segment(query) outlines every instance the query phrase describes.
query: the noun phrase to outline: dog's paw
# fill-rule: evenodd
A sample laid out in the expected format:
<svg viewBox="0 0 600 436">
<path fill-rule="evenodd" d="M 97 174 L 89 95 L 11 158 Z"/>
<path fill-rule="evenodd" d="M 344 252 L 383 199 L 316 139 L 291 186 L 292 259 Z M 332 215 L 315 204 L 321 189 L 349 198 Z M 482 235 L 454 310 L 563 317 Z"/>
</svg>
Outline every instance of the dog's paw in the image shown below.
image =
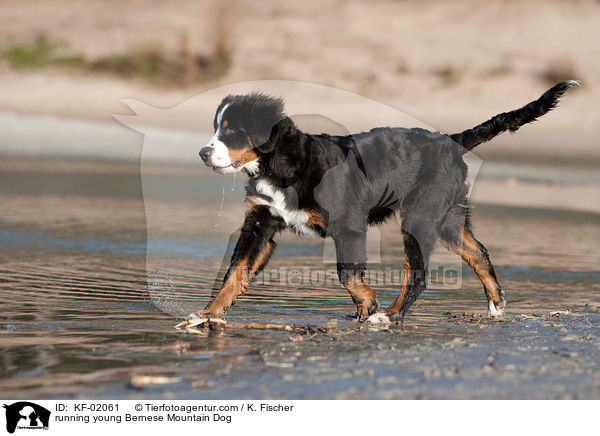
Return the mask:
<svg viewBox="0 0 600 436">
<path fill-rule="evenodd" d="M 497 306 L 493 301 L 489 301 L 488 312 L 489 316 L 494 318 L 499 317 L 501 317 L 504 313 L 504 308 L 506 307 L 506 303 L 503 297 Z"/>
<path fill-rule="evenodd" d="M 383 312 L 378 312 L 373 314 L 367 318 L 367 322 L 371 324 L 386 325 L 392 324 L 391 323 L 391 321 L 387 315 Z"/>
<path fill-rule="evenodd" d="M 367 322 L 369 316 L 373 314 L 377 311 L 378 307 L 378 303 L 376 299 L 371 300 L 367 300 L 357 305 L 357 311 L 352 317 L 357 321 L 361 323 Z"/>
<path fill-rule="evenodd" d="M 207 327 L 212 328 L 220 326 L 224 326 L 226 324 L 226 320 L 220 317 L 210 315 L 196 312 L 186 316 L 187 319 L 177 324 L 174 328 L 180 329 L 184 329 L 202 327 Z"/>
</svg>

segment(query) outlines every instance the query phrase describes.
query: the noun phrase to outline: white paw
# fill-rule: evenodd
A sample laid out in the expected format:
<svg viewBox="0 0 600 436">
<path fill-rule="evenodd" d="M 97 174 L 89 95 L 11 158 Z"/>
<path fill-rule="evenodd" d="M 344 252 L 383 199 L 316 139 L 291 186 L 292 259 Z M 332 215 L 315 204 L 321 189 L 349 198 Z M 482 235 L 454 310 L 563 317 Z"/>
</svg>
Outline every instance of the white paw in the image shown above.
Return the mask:
<svg viewBox="0 0 600 436">
<path fill-rule="evenodd" d="M 506 304 L 503 299 L 500 304 L 500 308 L 497 308 L 493 301 L 489 301 L 488 312 L 489 316 L 494 317 L 500 317 L 503 315 L 505 306 L 506 306 Z"/>
<path fill-rule="evenodd" d="M 380 324 L 387 325 L 391 324 L 391 322 L 388 316 L 383 312 L 379 312 L 371 315 L 367 320 L 368 323 L 375 324 Z"/>
<path fill-rule="evenodd" d="M 188 319 L 185 320 L 176 325 L 175 328 L 180 329 L 187 329 L 199 327 L 213 327 L 226 324 L 226 320 L 221 318 L 215 317 L 207 318 L 209 317 L 200 317 L 196 312 L 187 316 Z"/>
</svg>

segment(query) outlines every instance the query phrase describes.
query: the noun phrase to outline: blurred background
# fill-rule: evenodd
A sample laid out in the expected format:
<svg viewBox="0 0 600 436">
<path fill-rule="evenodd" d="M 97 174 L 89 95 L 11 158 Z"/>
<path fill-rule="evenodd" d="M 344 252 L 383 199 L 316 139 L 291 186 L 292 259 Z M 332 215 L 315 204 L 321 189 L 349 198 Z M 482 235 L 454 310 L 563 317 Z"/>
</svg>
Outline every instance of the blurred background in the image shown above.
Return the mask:
<svg viewBox="0 0 600 436">
<path fill-rule="evenodd" d="M 5 156 L 89 158 L 134 162 L 140 155 L 141 139 L 113 123 L 112 114 L 131 113 L 121 99 L 136 99 L 158 108 L 169 108 L 216 86 L 251 80 L 279 79 L 312 82 L 353 92 L 383 102 L 443 132 L 453 133 L 469 128 L 498 113 L 520 107 L 557 82 L 566 79 L 581 79 L 583 87 L 570 91 L 557 110 L 531 126 L 524 126 L 516 137 L 506 134 L 476 150 L 483 160 L 512 166 L 484 166 L 483 176 L 515 180 L 532 178 L 549 183 L 559 181 L 584 185 L 580 194 L 576 191 L 559 202 L 548 189 L 532 200 L 555 207 L 565 206 L 596 210 L 588 184 L 596 176 L 600 155 L 595 129 L 600 119 L 599 98 L 600 60 L 597 43 L 600 36 L 600 3 L 596 1 L 467 1 L 311 1 L 296 3 L 235 1 L 178 1 L 176 6 L 167 1 L 55 0 L 43 3 L 26 0 L 17 2 L 1 1 L 0 58 L 0 153 Z M 208 132 L 212 117 L 200 112 L 197 120 L 173 127 Z M 578 167 L 572 175 L 557 174 L 552 168 Z M 476 190 L 476 199 L 489 197 Z M 308 104 L 317 97 L 305 95 Z"/>
<path fill-rule="evenodd" d="M 192 308 L 199 305 L 192 295 L 211 286 L 215 271 L 198 271 L 196 262 L 213 249 L 201 243 L 219 225 L 241 225 L 242 215 L 228 212 L 241 203 L 243 179 L 217 178 L 197 160 L 173 162 L 168 153 L 158 153 L 140 169 L 144 131 L 155 129 L 155 149 L 179 143 L 200 147 L 212 128 L 213 113 L 222 96 L 216 90 L 209 105 L 185 111 L 187 117 L 144 117 L 145 129 L 133 130 L 115 120 L 151 108 L 170 109 L 213 89 L 239 82 L 274 79 L 315 83 L 347 91 L 386 104 L 441 132 L 456 133 L 532 101 L 558 81 L 580 79 L 582 87 L 569 90 L 557 109 L 513 135 L 504 134 L 474 150 L 483 162 L 473 189 L 475 231 L 488 246 L 513 313 L 554 310 L 567 306 L 582 309 L 598 305 L 598 265 L 600 261 L 600 148 L 597 131 L 600 120 L 600 2 L 596 0 L 471 0 L 449 1 L 389 0 L 306 0 L 299 2 L 232 0 L 48 0 L 0 0 L 0 288 L 12 296 L 0 303 L 0 386 L 7 395 L 89 392 L 91 381 L 120 380 L 124 375 L 109 368 L 136 367 L 149 342 L 166 343 L 173 319 L 157 311 L 145 293 L 147 240 L 145 200 L 154 199 L 156 246 L 173 258 L 180 276 L 161 280 L 190 294 Z M 322 306 L 324 289 L 304 289 L 304 300 L 263 287 L 245 297 L 235 310 L 261 321 L 265 302 L 272 304 L 274 317 L 339 316 L 352 310 L 348 297 L 337 284 L 327 291 L 332 306 Z M 429 293 L 415 309 L 435 318 L 450 307 L 484 311 L 485 305 L 478 281 L 466 273 L 464 289 L 441 298 Z M 282 234 L 281 257 L 273 260 L 274 267 L 305 264 L 319 265 L 322 247 Z M 322 94 L 295 93 L 294 103 L 317 114 Z M 395 291 L 388 288 L 380 297 L 382 305 L 394 299 Z M 354 107 L 336 100 L 340 113 L 352 114 Z M 176 304 L 166 294 L 161 308 Z M 425 315 L 412 317 L 414 323 L 428 322 Z"/>
</svg>

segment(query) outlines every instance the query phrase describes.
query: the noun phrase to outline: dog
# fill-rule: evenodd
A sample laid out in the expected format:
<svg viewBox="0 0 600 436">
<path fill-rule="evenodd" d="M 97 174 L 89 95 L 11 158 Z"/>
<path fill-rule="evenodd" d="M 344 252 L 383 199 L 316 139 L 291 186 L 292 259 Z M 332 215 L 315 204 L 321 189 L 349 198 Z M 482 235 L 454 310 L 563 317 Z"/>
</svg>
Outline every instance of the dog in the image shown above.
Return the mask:
<svg viewBox="0 0 600 436">
<path fill-rule="evenodd" d="M 516 110 L 500 114 L 472 128 L 456 134 L 445 134 L 417 128 L 376 128 L 368 132 L 344 136 L 316 135 L 303 133 L 285 113 L 282 100 L 260 93 L 226 96 L 217 108 L 214 119 L 214 135 L 199 152 L 204 163 L 220 174 L 244 171 L 248 176 L 245 219 L 226 274 L 218 292 L 203 310 L 189 315 L 188 320 L 219 318 L 246 292 L 253 277 L 265 267 L 276 246 L 274 235 L 287 228 L 300 235 L 334 239 L 338 278 L 357 307 L 356 320 L 388 323 L 395 319 L 402 321 L 407 311 L 425 288 L 429 258 L 438 240 L 449 250 L 461 256 L 482 282 L 491 317 L 501 316 L 506 306 L 505 295 L 497 278 L 486 248 L 472 233 L 469 209 L 467 168 L 462 155 L 505 131 L 514 132 L 556 107 L 560 98 L 569 88 L 580 85 L 578 81 L 564 81 L 549 89 L 538 99 Z M 366 234 L 368 226 L 382 223 L 394 214 L 400 214 L 404 256 L 404 272 L 399 295 L 384 312 L 378 312 L 378 303 L 375 293 L 363 280 L 366 267 Z"/>
</svg>

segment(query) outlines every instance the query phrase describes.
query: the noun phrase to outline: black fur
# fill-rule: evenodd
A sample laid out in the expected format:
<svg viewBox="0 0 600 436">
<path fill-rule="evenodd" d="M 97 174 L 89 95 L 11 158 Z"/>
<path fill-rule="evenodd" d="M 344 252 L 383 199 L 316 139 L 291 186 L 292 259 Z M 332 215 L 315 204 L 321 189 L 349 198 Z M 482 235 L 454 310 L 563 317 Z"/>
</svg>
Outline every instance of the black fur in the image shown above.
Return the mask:
<svg viewBox="0 0 600 436">
<path fill-rule="evenodd" d="M 425 287 L 429 257 L 438 238 L 450 249 L 460 254 L 475 270 L 482 280 L 489 301 L 499 310 L 504 306 L 503 294 L 484 246 L 472 235 L 468 213 L 467 167 L 461 157 L 465 152 L 507 130 L 515 131 L 522 125 L 533 121 L 555 107 L 565 91 L 577 82 L 561 82 L 536 100 L 517 110 L 498 115 L 478 126 L 458 134 L 447 135 L 418 128 L 376 128 L 369 132 L 346 136 L 312 135 L 300 131 L 289 117 L 284 114 L 282 101 L 262 94 L 226 97 L 217 110 L 217 114 L 228 105 L 221 117 L 228 120 L 228 127 L 221 132 L 220 140 L 230 149 L 241 149 L 248 146 L 248 138 L 258 158 L 259 170 L 251 172 L 246 197 L 269 201 L 271 197 L 261 190 L 261 183 L 267 183 L 285 197 L 285 210 L 314 212 L 321 220 L 306 225 L 320 237 L 332 237 L 335 243 L 339 278 L 351 293 L 361 315 L 361 303 L 366 317 L 377 307 L 376 300 L 368 301 L 350 286 L 362 278 L 366 265 L 366 232 L 368 226 L 382 223 L 396 211 L 401 215 L 408 279 L 408 284 L 396 301 L 387 309 L 386 314 L 403 316 Z M 248 212 L 232 258 L 229 275 L 242 260 L 252 263 L 269 241 L 274 245 L 273 236 L 287 226 L 300 233 L 295 222 L 286 222 L 281 213 L 267 205 L 258 205 Z M 221 315 L 228 307 L 216 307 L 212 304 L 206 309 L 210 314 Z"/>
<path fill-rule="evenodd" d="M 260 93 L 253 93 L 243 96 L 228 96 L 224 98 L 217 109 L 213 122 L 213 128 L 217 130 L 217 117 L 223 108 L 228 105 L 226 118 L 229 122 L 227 128 L 223 129 L 222 139 L 230 149 L 241 149 L 248 146 L 247 137 L 250 137 L 252 144 L 256 147 L 262 147 L 262 152 L 269 152 L 264 147 L 270 144 L 268 140 L 271 132 L 271 128 L 284 118 L 283 109 L 283 101 Z"/>
<path fill-rule="evenodd" d="M 538 118 L 556 107 L 561 96 L 571 87 L 580 85 L 575 81 L 566 81 L 559 83 L 547 91 L 537 100 L 530 103 L 519 109 L 509 112 L 500 114 L 493 117 L 489 120 L 471 129 L 463 131 L 462 133 L 450 135 L 452 139 L 462 145 L 468 152 L 478 145 L 491 139 L 501 133 L 507 130 L 515 132 L 523 125 L 534 121 Z"/>
</svg>

